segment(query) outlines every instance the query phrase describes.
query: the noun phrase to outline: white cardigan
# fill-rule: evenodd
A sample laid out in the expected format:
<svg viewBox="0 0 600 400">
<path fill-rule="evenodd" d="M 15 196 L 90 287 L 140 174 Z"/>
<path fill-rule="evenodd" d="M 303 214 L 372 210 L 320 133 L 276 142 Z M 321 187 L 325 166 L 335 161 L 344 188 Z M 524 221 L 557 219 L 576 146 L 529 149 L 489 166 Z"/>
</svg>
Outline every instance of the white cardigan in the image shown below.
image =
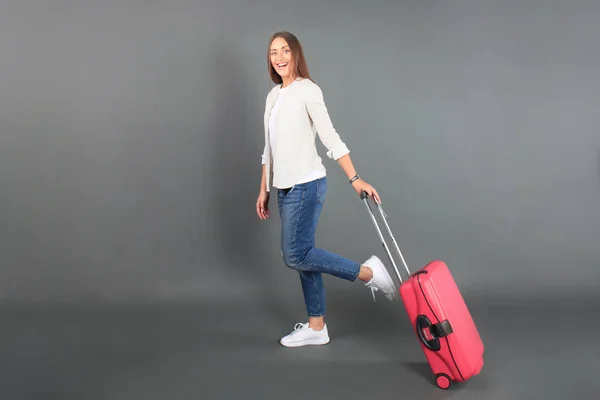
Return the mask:
<svg viewBox="0 0 600 400">
<path fill-rule="evenodd" d="M 310 171 L 326 171 L 321 158 L 317 152 L 315 140 L 317 133 L 323 145 L 327 148 L 327 156 L 335 161 L 350 152 L 348 148 L 334 128 L 325 105 L 322 92 L 319 86 L 310 80 L 298 78 L 289 87 L 285 102 L 280 107 L 275 122 L 277 137 L 275 148 L 271 150 L 269 134 L 269 124 L 270 114 L 278 95 L 281 85 L 277 85 L 267 94 L 264 118 L 264 131 L 265 144 L 262 157 L 262 163 L 266 165 L 266 190 L 270 191 L 271 185 L 278 188 L 288 188 L 294 185 Z"/>
</svg>

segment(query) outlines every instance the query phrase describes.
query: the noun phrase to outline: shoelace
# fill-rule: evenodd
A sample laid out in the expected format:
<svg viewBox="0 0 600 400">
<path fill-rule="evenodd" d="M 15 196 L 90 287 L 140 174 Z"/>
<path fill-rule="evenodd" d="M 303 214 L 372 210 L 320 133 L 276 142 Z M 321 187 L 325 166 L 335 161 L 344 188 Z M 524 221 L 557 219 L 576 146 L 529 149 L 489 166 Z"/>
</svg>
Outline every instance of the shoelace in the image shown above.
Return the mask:
<svg viewBox="0 0 600 400">
<path fill-rule="evenodd" d="M 380 291 L 381 289 L 374 284 L 369 282 L 369 283 L 366 284 L 367 288 L 368 286 L 370 290 L 371 289 L 372 294 L 374 301 L 375 302 L 376 302 L 376 298 L 375 293 L 376 291 Z"/>
<path fill-rule="evenodd" d="M 374 301 L 375 302 L 376 302 L 375 291 L 377 291 L 380 289 L 374 286 L 371 287 L 370 287 Z"/>
<path fill-rule="evenodd" d="M 294 332 L 293 330 L 292 334 L 296 334 L 302 330 L 302 329 L 307 327 L 308 325 L 309 324 L 301 323 L 296 323 L 294 327 Z"/>
</svg>

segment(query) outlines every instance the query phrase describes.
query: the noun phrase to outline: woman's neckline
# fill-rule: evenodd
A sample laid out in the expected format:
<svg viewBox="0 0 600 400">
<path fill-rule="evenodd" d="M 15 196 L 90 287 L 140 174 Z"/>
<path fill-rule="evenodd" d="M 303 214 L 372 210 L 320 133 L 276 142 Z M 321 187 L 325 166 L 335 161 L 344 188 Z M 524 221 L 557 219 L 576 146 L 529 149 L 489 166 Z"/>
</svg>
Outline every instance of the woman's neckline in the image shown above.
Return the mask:
<svg viewBox="0 0 600 400">
<path fill-rule="evenodd" d="M 279 85 L 280 89 L 287 89 L 293 85 L 295 83 L 301 80 L 301 78 L 297 78 L 293 80 L 290 84 L 285 87 L 283 87 L 283 83 L 282 83 Z"/>
</svg>

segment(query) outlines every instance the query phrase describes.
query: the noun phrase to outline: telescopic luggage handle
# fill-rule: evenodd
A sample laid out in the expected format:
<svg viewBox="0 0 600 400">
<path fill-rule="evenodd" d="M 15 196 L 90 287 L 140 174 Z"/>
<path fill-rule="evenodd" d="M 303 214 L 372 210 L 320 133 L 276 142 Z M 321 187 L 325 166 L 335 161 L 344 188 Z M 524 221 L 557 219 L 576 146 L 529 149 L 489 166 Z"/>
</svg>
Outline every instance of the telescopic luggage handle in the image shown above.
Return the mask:
<svg viewBox="0 0 600 400">
<path fill-rule="evenodd" d="M 364 203 L 368 211 L 372 221 L 375 227 L 381 242 L 394 268 L 399 279 L 401 284 L 403 281 L 398 269 L 387 244 L 385 240 L 370 206 L 368 200 L 369 194 L 365 191 L 363 191 L 360 196 Z M 387 216 L 384 211 L 381 205 L 375 201 L 373 201 L 376 205 L 382 217 L 384 223 L 386 227 L 397 252 L 398 252 L 409 277 L 411 274 L 409 270 L 392 232 L 387 222 Z"/>
</svg>

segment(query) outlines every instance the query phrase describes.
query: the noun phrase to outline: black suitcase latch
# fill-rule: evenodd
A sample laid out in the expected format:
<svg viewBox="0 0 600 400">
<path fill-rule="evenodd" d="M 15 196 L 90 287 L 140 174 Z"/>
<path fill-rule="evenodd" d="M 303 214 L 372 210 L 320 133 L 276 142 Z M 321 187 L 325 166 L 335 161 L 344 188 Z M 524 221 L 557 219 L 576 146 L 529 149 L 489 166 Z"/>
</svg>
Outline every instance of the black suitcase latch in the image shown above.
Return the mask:
<svg viewBox="0 0 600 400">
<path fill-rule="evenodd" d="M 449 321 L 445 320 L 441 322 L 436 324 L 431 325 L 431 331 L 435 336 L 440 337 L 445 337 L 453 333 L 453 330 L 451 325 Z"/>
</svg>

